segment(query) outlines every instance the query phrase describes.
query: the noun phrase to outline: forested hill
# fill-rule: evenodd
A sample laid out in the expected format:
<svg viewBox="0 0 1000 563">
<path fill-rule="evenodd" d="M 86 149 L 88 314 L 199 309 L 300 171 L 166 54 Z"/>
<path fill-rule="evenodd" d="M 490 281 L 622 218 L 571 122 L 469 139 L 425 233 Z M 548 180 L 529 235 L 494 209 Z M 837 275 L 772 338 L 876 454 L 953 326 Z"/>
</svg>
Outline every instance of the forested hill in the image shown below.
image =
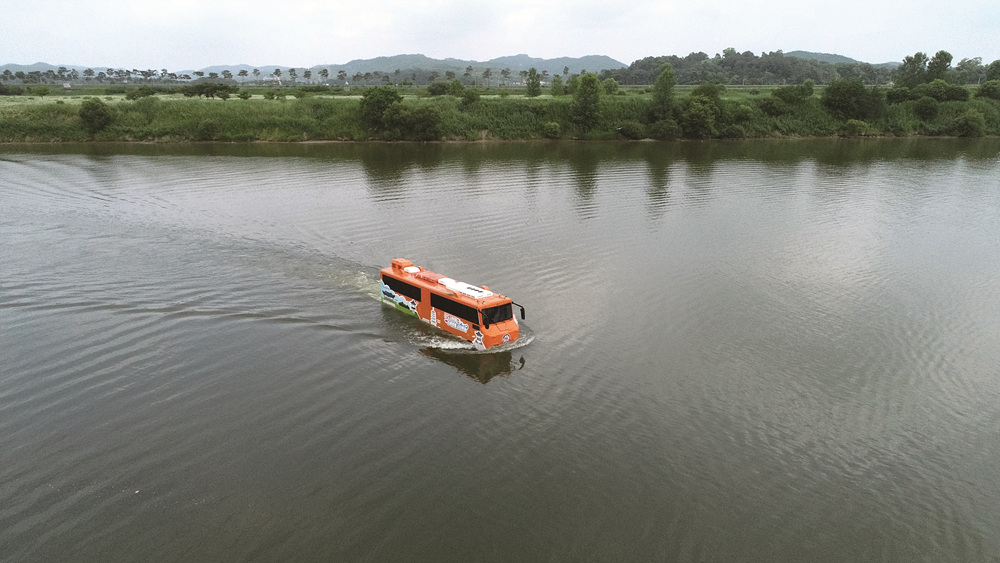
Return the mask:
<svg viewBox="0 0 1000 563">
<path fill-rule="evenodd" d="M 440 60 L 420 55 L 400 55 L 362 60 L 354 60 L 344 64 L 326 66 L 337 71 L 344 70 L 349 74 L 360 72 L 375 72 L 390 73 L 400 69 L 404 72 L 419 69 L 443 73 L 451 70 L 460 74 L 471 66 L 475 73 L 488 69 L 498 72 L 503 69 L 510 69 L 514 74 L 534 68 L 540 73 L 546 71 L 550 74 L 562 74 L 567 67 L 569 73 L 577 74 L 583 71 L 597 72 L 607 69 L 625 68 L 626 64 L 607 56 L 595 55 L 574 58 L 566 57 L 547 59 L 532 57 L 525 54 L 501 57 L 482 62 L 450 58 Z"/>
<path fill-rule="evenodd" d="M 896 65 L 886 63 L 875 65 L 836 55 L 793 51 L 788 54 L 778 51 L 757 55 L 749 51 L 739 53 L 731 47 L 713 57 L 703 52 L 693 53 L 683 57 L 675 55 L 645 58 L 634 62 L 626 68 L 601 71 L 601 79 L 614 78 L 619 84 L 632 85 L 652 84 L 664 62 L 673 66 L 678 84 L 699 84 L 709 82 L 725 84 L 769 85 L 780 84 L 799 84 L 808 78 L 818 84 L 827 84 L 837 78 L 859 78 L 869 84 L 884 84 L 891 80 L 891 71 Z"/>
<path fill-rule="evenodd" d="M 801 51 L 798 50 L 785 53 L 783 54 L 788 57 L 794 57 L 833 64 L 841 63 L 856 64 L 862 62 L 842 55 Z"/>
</svg>

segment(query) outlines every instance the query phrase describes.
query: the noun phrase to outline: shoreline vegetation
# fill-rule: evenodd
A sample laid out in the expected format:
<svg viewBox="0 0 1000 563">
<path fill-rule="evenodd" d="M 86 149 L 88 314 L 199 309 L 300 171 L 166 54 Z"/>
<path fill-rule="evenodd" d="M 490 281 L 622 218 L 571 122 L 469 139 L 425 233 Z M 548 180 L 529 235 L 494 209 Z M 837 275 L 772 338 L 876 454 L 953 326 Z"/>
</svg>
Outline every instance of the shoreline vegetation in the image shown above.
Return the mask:
<svg viewBox="0 0 1000 563">
<path fill-rule="evenodd" d="M 859 78 L 838 78 L 819 86 L 809 79 L 793 86 L 741 86 L 704 82 L 699 85 L 678 85 L 672 65 L 664 63 L 651 86 L 622 86 L 613 78 L 586 73 L 544 83 L 532 68 L 522 86 L 475 88 L 455 79 L 423 86 L 401 85 L 348 88 L 342 86 L 250 87 L 208 79 L 181 86 L 90 85 L 65 88 L 0 85 L 0 143 L 112 141 L 170 143 L 207 142 L 432 141 L 534 140 L 539 139 L 613 140 L 742 139 L 817 137 L 909 137 L 932 136 L 967 137 L 1000 136 L 1000 79 L 992 78 L 970 86 L 926 73 L 916 78 L 900 75 L 892 85 L 867 85 Z"/>
</svg>

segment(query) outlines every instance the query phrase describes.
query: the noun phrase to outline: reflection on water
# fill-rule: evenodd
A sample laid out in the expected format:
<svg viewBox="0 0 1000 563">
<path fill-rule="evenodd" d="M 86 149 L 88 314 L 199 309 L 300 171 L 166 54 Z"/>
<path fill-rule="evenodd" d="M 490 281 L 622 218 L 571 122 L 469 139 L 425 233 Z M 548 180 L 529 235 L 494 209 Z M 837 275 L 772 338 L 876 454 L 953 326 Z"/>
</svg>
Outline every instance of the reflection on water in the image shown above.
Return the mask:
<svg viewBox="0 0 1000 563">
<path fill-rule="evenodd" d="M 999 384 L 1000 295 L 995 289 L 1000 263 L 1000 140 L 906 139 L 676 143 L 333 144 L 0 146 L 0 561 L 200 560 L 487 561 L 992 561 L 1000 551 Z M 379 303 L 377 271 L 398 255 L 512 297 L 530 311 L 517 348 L 470 354 L 469 345 Z"/>
<path fill-rule="evenodd" d="M 420 353 L 453 367 L 465 375 L 481 383 L 485 384 L 495 377 L 508 375 L 513 371 L 523 369 L 525 365 L 525 358 L 521 355 L 515 364 L 513 353 L 509 351 L 478 353 L 464 353 L 442 348 L 421 348 Z"/>
</svg>

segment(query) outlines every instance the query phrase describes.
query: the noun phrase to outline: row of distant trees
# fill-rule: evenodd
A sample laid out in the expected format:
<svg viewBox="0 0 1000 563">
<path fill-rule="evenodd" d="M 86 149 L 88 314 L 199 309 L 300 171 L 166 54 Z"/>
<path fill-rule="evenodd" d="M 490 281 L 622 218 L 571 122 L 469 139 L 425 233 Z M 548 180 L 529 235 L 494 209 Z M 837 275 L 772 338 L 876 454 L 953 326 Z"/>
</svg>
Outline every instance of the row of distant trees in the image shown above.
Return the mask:
<svg viewBox="0 0 1000 563">
<path fill-rule="evenodd" d="M 81 72 L 76 69 L 69 69 L 65 67 L 60 67 L 56 70 L 36 71 L 19 71 L 13 72 L 7 68 L 0 76 L 0 80 L 10 83 L 17 82 L 24 84 L 48 84 L 63 83 L 96 82 L 101 84 L 134 82 L 140 80 L 148 82 L 157 81 L 161 83 L 193 80 L 191 75 L 171 73 L 166 69 L 158 70 L 118 69 L 110 68 L 98 71 L 88 68 Z"/>
<path fill-rule="evenodd" d="M 946 51 L 939 51 L 932 56 L 919 52 L 907 57 L 896 67 L 857 62 L 831 63 L 785 55 L 780 51 L 758 55 L 729 48 L 711 58 L 702 52 L 679 56 L 648 57 L 634 62 L 626 68 L 600 70 L 599 77 L 602 81 L 610 79 L 621 85 L 652 85 L 664 64 L 670 64 L 674 70 L 677 84 L 695 85 L 704 83 L 762 85 L 799 84 L 809 79 L 816 84 L 829 84 L 838 79 L 860 80 L 867 85 L 897 84 L 909 87 L 939 79 L 956 84 L 977 84 L 1000 77 L 1000 60 L 984 65 L 980 57 L 962 59 L 953 66 L 953 56 Z M 343 69 L 323 68 L 318 71 L 276 68 L 270 71 L 260 69 L 184 74 L 171 73 L 166 69 L 87 69 L 82 72 L 64 67 L 45 71 L 3 71 L 0 80 L 9 83 L 32 84 L 82 83 L 114 84 L 128 83 L 175 84 L 202 80 L 250 82 L 260 84 L 283 84 L 316 83 L 359 86 L 428 85 L 439 81 L 458 82 L 465 86 L 489 87 L 514 85 L 529 86 L 529 71 L 514 72 L 510 69 L 477 69 L 469 65 L 463 73 L 420 69 L 347 73 Z M 541 84 L 550 85 L 558 79 L 565 83 L 570 77 L 568 66 L 564 68 L 561 76 L 542 69 L 536 78 Z"/>
<path fill-rule="evenodd" d="M 461 75 L 455 71 L 444 71 L 419 69 L 404 71 L 397 69 L 393 72 L 357 72 L 352 75 L 346 71 L 323 68 L 315 72 L 311 69 L 300 70 L 293 68 L 284 70 L 276 68 L 269 72 L 258 69 L 241 69 L 235 73 L 229 70 L 208 73 L 199 71 L 188 74 L 177 74 L 164 69 L 159 70 L 119 69 L 109 68 L 98 71 L 88 69 L 81 71 L 60 66 L 57 70 L 35 71 L 15 71 L 5 70 L 0 76 L 0 80 L 9 83 L 34 84 L 85 83 L 110 84 L 137 83 L 154 84 L 174 84 L 202 80 L 250 82 L 260 84 L 276 84 L 323 83 L 337 85 L 377 86 L 390 85 L 427 85 L 443 80 L 450 82 L 456 79 L 465 86 L 489 87 L 527 84 L 529 70 L 514 72 L 509 68 L 499 69 L 495 73 L 493 68 L 477 69 L 469 65 Z M 538 78 L 546 84 L 551 78 L 547 70 L 543 70 Z M 568 74 L 570 69 L 564 66 L 563 73 Z"/>
</svg>

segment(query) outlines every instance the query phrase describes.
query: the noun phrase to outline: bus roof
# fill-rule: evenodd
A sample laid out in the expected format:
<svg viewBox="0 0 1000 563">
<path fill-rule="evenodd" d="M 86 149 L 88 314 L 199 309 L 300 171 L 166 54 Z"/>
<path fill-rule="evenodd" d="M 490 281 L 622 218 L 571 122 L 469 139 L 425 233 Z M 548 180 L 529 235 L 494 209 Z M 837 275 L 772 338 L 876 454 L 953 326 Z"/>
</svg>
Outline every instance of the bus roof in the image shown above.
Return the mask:
<svg viewBox="0 0 1000 563">
<path fill-rule="evenodd" d="M 418 286 L 426 288 L 435 293 L 478 308 L 496 306 L 511 301 L 507 297 L 495 293 L 484 286 L 478 287 L 468 283 L 459 281 L 414 265 L 410 260 L 396 258 L 392 262 L 392 266 L 381 270 L 382 273 Z"/>
</svg>

